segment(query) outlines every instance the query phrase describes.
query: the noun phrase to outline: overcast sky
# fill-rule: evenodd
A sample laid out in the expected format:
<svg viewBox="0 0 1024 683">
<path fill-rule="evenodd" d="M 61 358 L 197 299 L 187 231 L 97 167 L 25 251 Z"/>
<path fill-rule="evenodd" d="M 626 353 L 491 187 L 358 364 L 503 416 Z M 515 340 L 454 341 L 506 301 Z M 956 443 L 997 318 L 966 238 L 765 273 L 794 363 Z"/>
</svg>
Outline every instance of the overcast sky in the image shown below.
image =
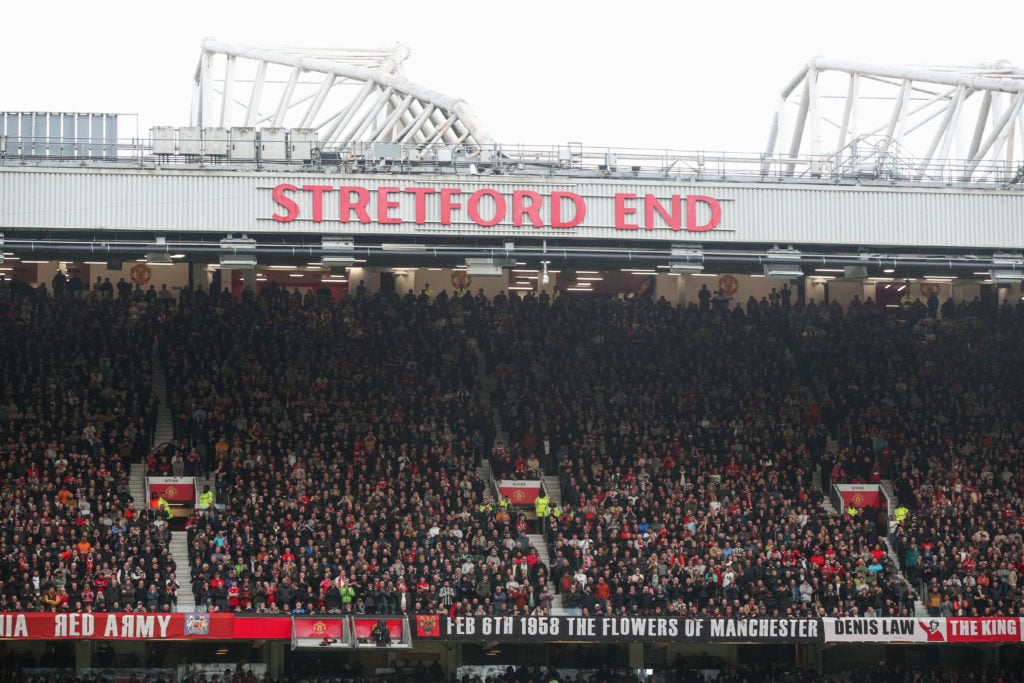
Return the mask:
<svg viewBox="0 0 1024 683">
<path fill-rule="evenodd" d="M 175 2 L 13 2 L 3 4 L 0 55 L 0 111 L 83 111 L 138 114 L 143 137 L 150 125 L 188 125 L 192 80 L 203 37 L 257 46 L 387 47 L 402 41 L 413 49 L 404 74 L 417 83 L 467 101 L 499 142 L 553 145 L 577 140 L 585 145 L 755 152 L 763 150 L 778 91 L 816 54 L 875 63 L 972 64 L 1005 59 L 1024 67 L 1024 3 L 999 0 L 982 3 L 890 0 L 745 2 L 684 2 L 679 0 L 462 2 L 366 1 L 243 2 L 179 0 Z"/>
</svg>

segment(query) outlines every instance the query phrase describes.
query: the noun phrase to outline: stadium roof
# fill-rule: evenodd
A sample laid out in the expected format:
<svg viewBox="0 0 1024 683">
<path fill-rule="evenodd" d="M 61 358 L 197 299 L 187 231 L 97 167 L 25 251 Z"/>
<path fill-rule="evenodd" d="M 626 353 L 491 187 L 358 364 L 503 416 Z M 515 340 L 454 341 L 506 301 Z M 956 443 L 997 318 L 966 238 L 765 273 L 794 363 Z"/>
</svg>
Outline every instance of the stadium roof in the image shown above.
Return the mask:
<svg viewBox="0 0 1024 683">
<path fill-rule="evenodd" d="M 766 156 L 787 155 L 792 161 L 787 169 L 794 175 L 850 177 L 861 173 L 877 176 L 883 173 L 900 179 L 926 181 L 953 176 L 959 182 L 976 182 L 1014 174 L 1024 158 L 1024 70 L 1004 61 L 972 67 L 876 65 L 819 57 L 812 60 L 783 88 L 767 141 Z"/>
<path fill-rule="evenodd" d="M 242 46 L 207 39 L 203 42 L 199 64 L 195 74 L 191 124 L 203 127 L 272 127 L 315 130 L 321 145 L 342 147 L 352 142 L 391 142 L 477 146 L 491 144 L 495 141 L 466 102 L 414 83 L 403 76 L 402 65 L 411 52 L 405 45 L 378 50 L 330 49 L 276 49 Z"/>
</svg>

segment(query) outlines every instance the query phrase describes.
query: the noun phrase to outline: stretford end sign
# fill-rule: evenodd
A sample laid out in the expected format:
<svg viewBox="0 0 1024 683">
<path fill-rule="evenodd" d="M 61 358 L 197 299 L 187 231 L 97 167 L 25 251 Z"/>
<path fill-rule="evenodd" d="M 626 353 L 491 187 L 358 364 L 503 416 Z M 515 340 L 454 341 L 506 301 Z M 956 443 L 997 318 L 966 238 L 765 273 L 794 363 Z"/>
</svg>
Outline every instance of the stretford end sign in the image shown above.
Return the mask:
<svg viewBox="0 0 1024 683">
<path fill-rule="evenodd" d="M 329 222 L 388 225 L 449 225 L 468 222 L 481 227 L 492 227 L 500 224 L 521 227 L 571 229 L 583 224 L 587 216 L 588 205 L 585 196 L 569 191 L 538 192 L 533 190 L 482 188 L 471 191 L 453 187 L 434 188 L 427 186 L 381 186 L 373 189 L 360 186 L 302 185 L 283 183 L 272 188 L 274 210 L 272 221 L 286 223 L 301 220 L 317 223 Z M 721 202 L 711 196 L 674 194 L 663 198 L 652 194 L 616 193 L 614 197 L 614 228 L 623 231 L 666 229 L 674 231 L 707 232 L 719 226 L 722 218 Z"/>
</svg>

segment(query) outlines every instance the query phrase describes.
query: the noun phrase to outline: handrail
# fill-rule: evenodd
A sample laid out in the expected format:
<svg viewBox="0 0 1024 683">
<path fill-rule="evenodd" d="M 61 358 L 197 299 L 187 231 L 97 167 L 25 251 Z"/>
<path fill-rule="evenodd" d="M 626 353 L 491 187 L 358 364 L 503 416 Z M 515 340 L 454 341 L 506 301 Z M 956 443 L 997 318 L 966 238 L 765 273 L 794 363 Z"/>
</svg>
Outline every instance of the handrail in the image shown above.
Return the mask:
<svg viewBox="0 0 1024 683">
<path fill-rule="evenodd" d="M 445 173 L 485 176 L 544 176 L 562 178 L 671 180 L 681 182 L 711 182 L 880 183 L 915 186 L 985 186 L 1024 190 L 1024 164 L 1014 161 L 977 163 L 964 159 L 931 159 L 926 166 L 894 142 L 862 137 L 832 155 L 792 157 L 787 154 L 633 148 L 585 147 L 577 143 L 558 145 L 497 144 L 477 146 L 429 144 L 352 142 L 340 145 L 305 140 L 296 145 L 288 144 L 286 155 L 264 158 L 261 145 L 250 143 L 244 156 L 232 159 L 231 145 L 220 139 L 215 153 L 186 153 L 170 142 L 171 153 L 154 153 L 154 142 L 167 150 L 165 139 L 135 138 L 121 140 L 0 135 L 0 166 L 27 165 L 42 167 L 73 164 L 100 167 L 134 166 L 175 169 L 248 169 L 264 171 L 367 173 Z"/>
</svg>

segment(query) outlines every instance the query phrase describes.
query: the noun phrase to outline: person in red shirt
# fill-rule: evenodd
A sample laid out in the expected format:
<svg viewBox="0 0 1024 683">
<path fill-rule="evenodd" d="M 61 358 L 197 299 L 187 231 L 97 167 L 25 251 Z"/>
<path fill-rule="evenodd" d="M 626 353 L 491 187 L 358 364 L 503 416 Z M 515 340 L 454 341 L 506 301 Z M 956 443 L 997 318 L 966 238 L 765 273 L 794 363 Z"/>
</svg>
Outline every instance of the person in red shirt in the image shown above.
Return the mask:
<svg viewBox="0 0 1024 683">
<path fill-rule="evenodd" d="M 515 457 L 514 463 L 514 470 L 515 474 L 519 477 L 525 476 L 526 466 L 526 459 L 520 454 Z"/>
<path fill-rule="evenodd" d="M 870 551 L 870 554 L 876 562 L 880 562 L 886 556 L 886 552 L 882 550 L 879 545 L 876 545 L 875 548 Z"/>
</svg>

